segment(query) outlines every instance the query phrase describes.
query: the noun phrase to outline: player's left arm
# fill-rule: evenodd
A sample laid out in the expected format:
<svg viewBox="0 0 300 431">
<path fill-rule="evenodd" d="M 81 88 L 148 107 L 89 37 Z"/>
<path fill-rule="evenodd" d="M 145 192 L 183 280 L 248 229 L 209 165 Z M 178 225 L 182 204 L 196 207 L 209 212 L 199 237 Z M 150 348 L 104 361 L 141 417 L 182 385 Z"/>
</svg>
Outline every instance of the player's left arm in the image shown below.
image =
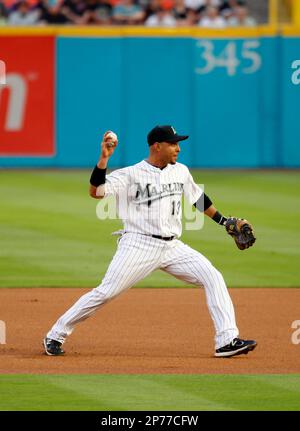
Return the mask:
<svg viewBox="0 0 300 431">
<path fill-rule="evenodd" d="M 198 200 L 194 205 L 198 210 L 203 212 L 209 217 L 213 220 L 220 225 L 225 226 L 227 232 L 234 240 L 238 248 L 241 250 L 248 248 L 253 245 L 256 239 L 251 223 L 244 219 L 233 217 L 226 218 L 215 208 L 210 199 L 204 192 Z"/>
<path fill-rule="evenodd" d="M 209 217 L 216 222 L 221 225 L 225 225 L 227 218 L 218 212 L 218 210 L 213 206 L 215 205 L 211 205 L 205 210 L 204 211 L 205 215 Z"/>
<path fill-rule="evenodd" d="M 194 205 L 198 210 L 202 212 L 216 222 L 221 225 L 225 225 L 227 218 L 220 214 L 213 204 L 210 198 L 204 193 L 203 193 L 198 200 L 198 201 L 194 203 Z"/>
<path fill-rule="evenodd" d="M 225 228 L 227 232 L 234 240 L 239 249 L 243 250 L 253 245 L 256 239 L 252 226 L 247 220 L 234 217 L 225 217 L 216 209 L 211 200 L 204 192 L 194 181 L 190 173 L 188 172 L 186 183 L 185 194 L 188 198 L 189 202 L 195 206 L 199 211 L 203 212 L 214 221 Z"/>
</svg>

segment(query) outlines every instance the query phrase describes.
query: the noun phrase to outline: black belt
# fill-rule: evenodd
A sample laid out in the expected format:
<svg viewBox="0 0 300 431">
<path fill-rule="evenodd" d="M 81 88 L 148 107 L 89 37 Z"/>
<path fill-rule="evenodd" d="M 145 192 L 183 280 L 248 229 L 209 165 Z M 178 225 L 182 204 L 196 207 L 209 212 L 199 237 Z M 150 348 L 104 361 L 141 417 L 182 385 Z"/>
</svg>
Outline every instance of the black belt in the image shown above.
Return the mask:
<svg viewBox="0 0 300 431">
<path fill-rule="evenodd" d="M 174 239 L 175 237 L 176 236 L 165 237 L 158 235 L 151 235 L 151 237 L 158 239 L 164 240 L 166 241 L 170 241 Z"/>
</svg>

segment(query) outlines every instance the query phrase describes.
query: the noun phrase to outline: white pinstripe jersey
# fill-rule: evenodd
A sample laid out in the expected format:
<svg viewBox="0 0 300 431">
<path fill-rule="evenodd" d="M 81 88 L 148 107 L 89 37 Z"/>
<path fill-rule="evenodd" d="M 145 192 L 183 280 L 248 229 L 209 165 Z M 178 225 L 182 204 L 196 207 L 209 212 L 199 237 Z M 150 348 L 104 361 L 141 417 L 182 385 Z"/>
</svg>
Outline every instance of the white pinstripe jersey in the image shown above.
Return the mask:
<svg viewBox="0 0 300 431">
<path fill-rule="evenodd" d="M 163 169 L 158 168 L 143 160 L 135 165 L 114 171 L 106 176 L 105 189 L 105 196 L 115 196 L 117 200 L 118 216 L 123 220 L 125 232 L 136 232 L 149 235 L 173 236 L 180 237 L 182 232 L 182 194 L 192 206 L 202 195 L 203 191 L 194 181 L 187 167 L 181 163 L 169 164 Z"/>
</svg>

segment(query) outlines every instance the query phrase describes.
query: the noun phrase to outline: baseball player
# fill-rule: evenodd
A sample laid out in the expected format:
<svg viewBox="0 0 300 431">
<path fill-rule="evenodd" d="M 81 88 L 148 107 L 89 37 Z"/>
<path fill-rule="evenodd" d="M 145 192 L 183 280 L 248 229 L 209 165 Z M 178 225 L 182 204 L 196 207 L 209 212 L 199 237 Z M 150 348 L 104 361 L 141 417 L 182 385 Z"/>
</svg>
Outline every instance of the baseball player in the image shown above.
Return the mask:
<svg viewBox="0 0 300 431">
<path fill-rule="evenodd" d="M 155 126 L 148 134 L 149 154 L 148 158 L 132 166 L 117 170 L 106 176 L 108 160 L 114 152 L 118 143 L 116 135 L 111 130 L 104 134 L 101 146 L 101 156 L 91 175 L 90 182 L 90 196 L 99 199 L 112 195 L 117 198 L 119 217 L 123 220 L 124 228 L 121 232 L 116 252 L 101 283 L 95 288 L 84 295 L 67 311 L 56 322 L 44 339 L 45 354 L 55 356 L 64 354 L 62 346 L 67 336 L 71 334 L 76 324 L 86 319 L 102 306 L 144 278 L 155 270 L 160 269 L 188 283 L 204 287 L 209 312 L 215 326 L 215 357 L 227 357 L 247 353 L 256 347 L 256 341 L 240 339 L 235 317 L 234 308 L 222 275 L 202 254 L 185 244 L 179 239 L 182 231 L 181 216 L 181 202 L 183 194 L 190 203 L 220 225 L 224 225 L 227 231 L 234 239 L 238 247 L 243 250 L 255 243 L 254 233 L 251 224 L 247 220 L 225 217 L 217 211 L 210 199 L 194 181 L 187 167 L 176 160 L 180 151 L 179 142 L 186 140 L 188 136 L 178 134 L 171 125 Z"/>
</svg>

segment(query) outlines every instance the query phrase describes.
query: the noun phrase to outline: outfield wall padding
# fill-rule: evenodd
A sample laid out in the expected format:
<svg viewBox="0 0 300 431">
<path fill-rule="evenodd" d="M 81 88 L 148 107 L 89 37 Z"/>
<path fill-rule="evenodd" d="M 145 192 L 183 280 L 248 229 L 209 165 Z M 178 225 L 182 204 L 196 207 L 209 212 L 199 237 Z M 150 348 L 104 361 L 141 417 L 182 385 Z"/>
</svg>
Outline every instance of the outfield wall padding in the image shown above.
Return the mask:
<svg viewBox="0 0 300 431">
<path fill-rule="evenodd" d="M 300 37 L 279 35 L 231 36 L 163 36 L 117 36 L 113 34 L 108 36 L 38 35 L 0 35 L 0 59 L 6 63 L 7 86 L 0 86 L 0 167 L 92 167 L 97 160 L 102 135 L 106 129 L 113 129 L 119 136 L 120 145 L 110 161 L 111 168 L 136 163 L 147 155 L 146 133 L 156 124 L 172 124 L 180 133 L 189 134 L 191 139 L 181 144 L 180 161 L 192 167 L 224 168 L 249 168 L 300 167 L 300 125 L 297 108 L 300 101 L 300 86 L 292 82 L 292 75 L 298 72 L 291 66 L 300 56 Z M 19 103 L 11 101 L 18 90 L 15 99 L 20 100 L 21 90 L 24 103 L 21 121 Z"/>
</svg>

